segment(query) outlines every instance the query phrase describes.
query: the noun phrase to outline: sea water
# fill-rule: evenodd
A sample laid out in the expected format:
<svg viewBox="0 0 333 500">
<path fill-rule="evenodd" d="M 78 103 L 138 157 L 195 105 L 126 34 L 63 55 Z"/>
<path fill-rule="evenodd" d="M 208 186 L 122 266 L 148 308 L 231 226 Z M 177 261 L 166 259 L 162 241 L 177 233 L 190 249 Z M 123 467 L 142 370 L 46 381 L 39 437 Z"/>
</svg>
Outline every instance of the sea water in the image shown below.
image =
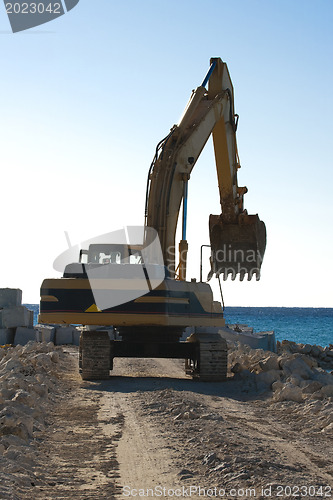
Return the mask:
<svg viewBox="0 0 333 500">
<path fill-rule="evenodd" d="M 324 347 L 333 343 L 333 308 L 308 308 L 262 307 L 226 307 L 224 313 L 226 324 L 245 324 L 254 328 L 254 332 L 267 331 L 274 330 L 276 339 L 281 341 L 285 339 L 306 344 L 306 343 L 320 345 Z M 34 304 L 24 304 L 30 309 L 34 311 L 34 324 L 37 324 L 38 310 L 38 305 Z"/>
<path fill-rule="evenodd" d="M 274 330 L 276 339 L 281 341 L 285 339 L 299 343 L 305 343 L 320 345 L 324 347 L 333 343 L 333 308 L 305 308 L 273 307 L 226 307 L 224 313 L 227 324 L 245 324 L 254 328 L 254 332 Z"/>
</svg>

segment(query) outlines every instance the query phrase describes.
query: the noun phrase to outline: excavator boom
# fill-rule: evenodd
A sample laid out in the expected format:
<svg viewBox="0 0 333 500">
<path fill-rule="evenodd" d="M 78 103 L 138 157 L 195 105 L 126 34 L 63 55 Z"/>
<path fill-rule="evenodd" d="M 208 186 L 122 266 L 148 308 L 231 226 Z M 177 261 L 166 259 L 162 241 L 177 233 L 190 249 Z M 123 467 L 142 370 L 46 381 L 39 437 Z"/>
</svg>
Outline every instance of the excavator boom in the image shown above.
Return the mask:
<svg viewBox="0 0 333 500">
<path fill-rule="evenodd" d="M 186 280 L 186 259 L 187 253 L 186 224 L 187 183 L 196 162 L 210 135 L 213 139 L 221 207 L 221 215 L 210 215 L 209 226 L 211 249 L 211 276 L 215 274 L 227 279 L 230 274 L 233 280 L 238 274 L 242 281 L 246 274 L 250 280 L 254 275 L 258 280 L 266 245 L 266 230 L 264 224 L 257 215 L 248 215 L 244 207 L 243 197 L 247 191 L 247 187 L 239 187 L 237 181 L 237 172 L 240 167 L 237 149 L 236 136 L 238 117 L 234 111 L 234 98 L 233 87 L 227 66 L 220 58 L 212 58 L 210 68 L 201 86 L 194 90 L 180 122 L 158 146 L 148 177 L 146 208 L 146 225 L 155 229 L 159 236 L 165 263 L 171 274 L 176 274 L 175 257 L 175 237 L 180 207 L 183 200 L 183 235 L 179 247 L 180 258 L 179 269 L 179 279 Z"/>
<path fill-rule="evenodd" d="M 211 248 L 211 273 L 222 274 L 224 281 L 230 275 L 233 280 L 238 275 L 242 281 L 247 274 L 249 281 L 254 275 L 259 280 L 261 266 L 266 246 L 266 231 L 265 224 L 259 219 L 258 215 L 248 215 L 244 208 L 243 197 L 247 191 L 247 187 L 239 187 L 237 183 L 237 171 L 240 167 L 236 139 L 236 133 L 238 118 L 234 111 L 234 98 L 233 87 L 227 67 L 219 58 L 212 58 L 210 66 L 214 68 L 209 79 L 208 98 L 213 99 L 222 92 L 226 92 L 229 98 L 227 107 L 216 124 L 212 132 L 220 194 L 221 212 L 220 216 L 210 215 L 209 222 L 209 229 Z"/>
</svg>

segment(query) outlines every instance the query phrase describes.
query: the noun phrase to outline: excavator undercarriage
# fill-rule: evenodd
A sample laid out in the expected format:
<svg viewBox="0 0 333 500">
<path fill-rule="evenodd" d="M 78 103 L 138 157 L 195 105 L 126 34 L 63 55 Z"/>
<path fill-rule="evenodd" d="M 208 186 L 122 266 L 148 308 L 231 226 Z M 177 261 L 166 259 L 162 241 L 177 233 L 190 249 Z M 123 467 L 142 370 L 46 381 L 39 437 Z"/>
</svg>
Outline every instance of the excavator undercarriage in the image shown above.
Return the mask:
<svg viewBox="0 0 333 500">
<path fill-rule="evenodd" d="M 219 333 L 209 333 L 205 332 L 192 334 L 185 342 L 158 342 L 150 340 L 144 341 L 110 340 L 109 336 L 107 331 L 98 330 L 96 331 L 83 331 L 80 338 L 79 357 L 79 363 L 81 374 L 83 380 L 95 380 L 108 379 L 114 363 L 114 359 L 119 357 L 132 358 L 169 358 L 185 360 L 185 373 L 201 381 L 219 382 L 227 380 L 227 343 Z"/>
</svg>

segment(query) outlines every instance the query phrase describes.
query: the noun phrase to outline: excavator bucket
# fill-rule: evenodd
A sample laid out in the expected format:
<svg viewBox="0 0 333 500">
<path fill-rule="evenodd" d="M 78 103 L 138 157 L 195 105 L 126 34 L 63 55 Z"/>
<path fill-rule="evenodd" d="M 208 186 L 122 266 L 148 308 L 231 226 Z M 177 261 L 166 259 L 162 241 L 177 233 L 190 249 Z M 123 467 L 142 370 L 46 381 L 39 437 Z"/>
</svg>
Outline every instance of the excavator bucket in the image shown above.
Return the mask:
<svg viewBox="0 0 333 500">
<path fill-rule="evenodd" d="M 214 274 L 222 276 L 225 281 L 230 274 L 233 281 L 238 274 L 242 282 L 246 274 L 249 281 L 255 274 L 256 280 L 260 280 L 260 270 L 266 246 L 266 231 L 265 224 L 259 219 L 258 215 L 250 215 L 243 213 L 238 216 L 238 223 L 231 223 L 222 221 L 222 216 L 210 215 L 209 222 L 209 226 L 211 249 L 211 266 L 210 277 Z"/>
</svg>

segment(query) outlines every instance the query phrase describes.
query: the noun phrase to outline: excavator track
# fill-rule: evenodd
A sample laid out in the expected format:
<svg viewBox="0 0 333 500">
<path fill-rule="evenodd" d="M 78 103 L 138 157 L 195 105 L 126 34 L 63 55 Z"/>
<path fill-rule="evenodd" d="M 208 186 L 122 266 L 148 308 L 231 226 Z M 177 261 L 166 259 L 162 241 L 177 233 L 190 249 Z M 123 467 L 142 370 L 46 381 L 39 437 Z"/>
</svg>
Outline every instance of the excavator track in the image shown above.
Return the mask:
<svg viewBox="0 0 333 500">
<path fill-rule="evenodd" d="M 207 382 L 219 382 L 227 380 L 227 341 L 221 337 L 219 333 L 196 332 L 187 339 L 187 342 L 197 344 L 192 350 L 193 356 L 193 360 L 185 359 L 185 371 L 195 379 Z M 99 331 L 83 331 L 80 338 L 79 357 L 79 364 L 82 380 L 98 380 L 109 379 L 111 367 L 111 343 L 107 332 Z M 183 346 L 187 343 L 182 343 Z"/>
<path fill-rule="evenodd" d="M 200 381 L 215 382 L 225 381 L 227 378 L 227 342 L 217 333 L 194 333 L 186 340 L 189 342 L 198 342 L 199 354 L 197 362 L 191 369 L 188 360 L 186 360 L 185 367 L 187 373 L 192 375 L 192 377 Z"/>
<path fill-rule="evenodd" d="M 79 362 L 81 365 L 81 376 L 83 380 L 99 380 L 108 379 L 110 374 L 110 340 L 107 332 L 91 331 L 82 331 L 80 339 L 80 347 Z"/>
</svg>

